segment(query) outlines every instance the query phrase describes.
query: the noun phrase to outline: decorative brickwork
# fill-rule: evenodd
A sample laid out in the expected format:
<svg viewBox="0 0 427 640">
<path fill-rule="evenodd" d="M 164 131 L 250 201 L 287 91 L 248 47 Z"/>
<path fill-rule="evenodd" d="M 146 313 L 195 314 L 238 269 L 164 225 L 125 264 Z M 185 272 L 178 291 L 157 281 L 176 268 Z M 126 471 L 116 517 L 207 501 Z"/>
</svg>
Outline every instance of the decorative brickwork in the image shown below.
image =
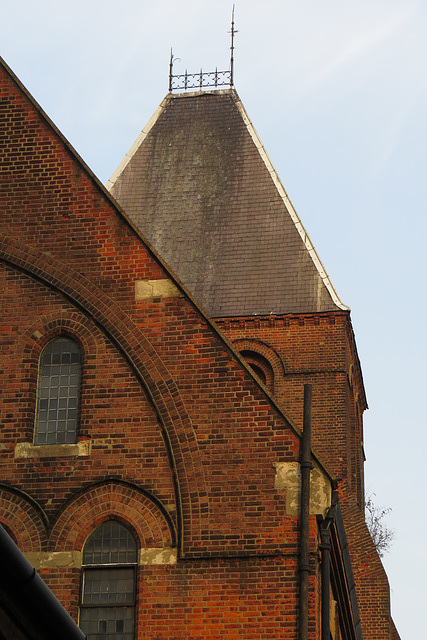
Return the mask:
<svg viewBox="0 0 427 640">
<path fill-rule="evenodd" d="M 114 519 L 120 521 L 133 531 L 139 543 L 139 548 L 171 547 L 176 545 L 176 537 L 173 526 L 170 520 L 154 501 L 133 487 L 119 482 L 105 482 L 81 491 L 63 509 L 53 527 L 50 539 L 49 545 L 52 550 L 63 551 L 76 550 L 81 551 L 86 539 L 95 528 L 107 520 Z"/>
<path fill-rule="evenodd" d="M 11 488 L 9 489 L 4 486 L 0 488 L 0 520 L 11 534 L 21 550 L 28 552 L 34 552 L 39 551 L 45 546 L 47 538 L 46 526 L 47 522 L 46 516 L 34 500 L 18 491 Z"/>
</svg>

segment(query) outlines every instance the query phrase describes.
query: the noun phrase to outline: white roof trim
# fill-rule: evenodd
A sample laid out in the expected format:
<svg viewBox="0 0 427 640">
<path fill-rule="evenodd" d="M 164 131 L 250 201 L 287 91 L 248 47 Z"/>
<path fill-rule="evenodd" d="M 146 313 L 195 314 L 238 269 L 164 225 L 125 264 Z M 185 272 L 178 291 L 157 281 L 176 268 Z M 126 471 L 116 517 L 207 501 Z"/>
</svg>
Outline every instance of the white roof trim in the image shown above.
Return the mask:
<svg viewBox="0 0 427 640">
<path fill-rule="evenodd" d="M 110 191 L 117 180 L 140 146 L 164 110 L 167 104 L 169 96 L 166 96 L 153 115 L 147 124 L 142 130 L 133 144 L 106 184 L 106 189 Z"/>
<path fill-rule="evenodd" d="M 334 303 L 342 310 L 351 310 L 347 306 L 342 303 L 306 231 L 288 196 L 278 175 L 242 103 L 236 92 L 234 92 L 236 103 L 254 143 L 259 152 L 272 179 L 287 209 L 304 244 L 324 284 L 331 296 Z"/>
</svg>

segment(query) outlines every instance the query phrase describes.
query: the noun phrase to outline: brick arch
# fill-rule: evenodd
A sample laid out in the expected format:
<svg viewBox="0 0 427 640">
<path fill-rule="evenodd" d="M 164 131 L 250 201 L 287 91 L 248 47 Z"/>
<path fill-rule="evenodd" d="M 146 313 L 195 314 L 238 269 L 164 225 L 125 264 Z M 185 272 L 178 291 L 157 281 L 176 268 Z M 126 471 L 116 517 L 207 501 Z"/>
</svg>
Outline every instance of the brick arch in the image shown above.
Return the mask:
<svg viewBox="0 0 427 640">
<path fill-rule="evenodd" d="M 137 537 L 141 548 L 161 548 L 175 546 L 175 537 L 172 524 L 158 504 L 144 493 L 130 485 L 118 482 L 108 482 L 100 484 L 93 485 L 80 492 L 69 501 L 58 517 L 52 529 L 49 541 L 49 546 L 52 551 L 64 551 L 81 550 L 87 538 L 97 526 L 108 520 L 114 519 L 129 527 Z"/>
<path fill-rule="evenodd" d="M 0 486 L 0 523 L 4 523 L 15 539 L 16 543 L 23 552 L 37 552 L 43 550 L 45 547 L 47 539 L 46 529 L 47 525 L 47 519 L 44 513 L 36 502 L 18 490 L 9 488 L 4 486 Z"/>
<path fill-rule="evenodd" d="M 274 348 L 262 341 L 257 339 L 244 338 L 233 341 L 233 344 L 240 353 L 245 352 L 251 352 L 255 355 L 261 356 L 261 358 L 264 358 L 271 367 L 273 380 L 271 384 L 271 389 L 276 392 L 277 381 L 284 376 L 285 371 L 282 359 Z M 258 364 L 262 367 L 262 363 L 258 361 Z M 253 362 L 256 364 L 256 357 Z M 252 362 L 248 359 L 249 365 Z"/>
<path fill-rule="evenodd" d="M 17 353 L 21 352 L 24 362 L 27 357 L 31 360 L 38 359 L 45 346 L 52 340 L 61 335 L 66 335 L 76 341 L 82 349 L 83 353 L 91 353 L 97 356 L 97 342 L 93 334 L 93 323 L 91 319 L 71 311 L 61 311 L 60 313 L 54 312 L 38 318 L 34 322 L 20 338 L 17 342 Z"/>
<path fill-rule="evenodd" d="M 164 426 L 177 480 L 177 497 L 180 529 L 179 542 L 182 553 L 184 543 L 201 537 L 204 527 L 203 520 L 208 517 L 209 504 L 201 457 L 196 436 L 176 383 L 153 346 L 132 319 L 116 302 L 94 283 L 78 272 L 52 256 L 43 256 L 36 249 L 16 240 L 0 234 L 0 259 L 65 295 L 70 301 L 94 319 L 111 341 L 116 345 L 127 360 L 148 394 Z M 190 524 L 184 529 L 184 520 Z"/>
</svg>

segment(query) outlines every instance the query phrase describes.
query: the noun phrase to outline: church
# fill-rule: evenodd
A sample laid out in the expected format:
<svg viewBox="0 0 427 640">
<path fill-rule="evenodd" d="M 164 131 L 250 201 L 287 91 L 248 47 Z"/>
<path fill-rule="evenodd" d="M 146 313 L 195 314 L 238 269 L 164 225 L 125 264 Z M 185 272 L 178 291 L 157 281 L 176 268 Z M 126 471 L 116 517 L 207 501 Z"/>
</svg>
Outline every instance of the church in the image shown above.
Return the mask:
<svg viewBox="0 0 427 640">
<path fill-rule="evenodd" d="M 348 307 L 339 298 L 232 84 L 169 92 L 108 183 L 104 187 L 8 67 L 1 61 L 1 179 L 0 254 L 3 297 L 0 321 L 2 439 L 1 443 L 0 524 L 89 640 L 225 639 L 400 640 L 390 613 L 390 591 L 386 575 L 364 520 L 363 413 L 368 406 Z M 24 590 L 12 602 L 7 578 L 0 587 L 0 637 L 43 639 L 43 626 L 18 608 L 26 609 Z"/>
</svg>

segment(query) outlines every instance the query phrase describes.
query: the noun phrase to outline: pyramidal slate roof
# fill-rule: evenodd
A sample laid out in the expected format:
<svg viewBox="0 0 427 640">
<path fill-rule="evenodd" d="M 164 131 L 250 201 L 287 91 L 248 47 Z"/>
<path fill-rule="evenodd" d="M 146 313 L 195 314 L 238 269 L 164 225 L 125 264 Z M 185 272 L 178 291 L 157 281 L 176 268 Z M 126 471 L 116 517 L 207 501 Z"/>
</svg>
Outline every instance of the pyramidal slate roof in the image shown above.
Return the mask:
<svg viewBox="0 0 427 640">
<path fill-rule="evenodd" d="M 341 302 L 252 125 L 235 90 L 203 92 L 167 96 L 107 184 L 108 189 L 140 230 L 212 317 L 218 317 L 321 312 L 348 309 Z"/>
</svg>

